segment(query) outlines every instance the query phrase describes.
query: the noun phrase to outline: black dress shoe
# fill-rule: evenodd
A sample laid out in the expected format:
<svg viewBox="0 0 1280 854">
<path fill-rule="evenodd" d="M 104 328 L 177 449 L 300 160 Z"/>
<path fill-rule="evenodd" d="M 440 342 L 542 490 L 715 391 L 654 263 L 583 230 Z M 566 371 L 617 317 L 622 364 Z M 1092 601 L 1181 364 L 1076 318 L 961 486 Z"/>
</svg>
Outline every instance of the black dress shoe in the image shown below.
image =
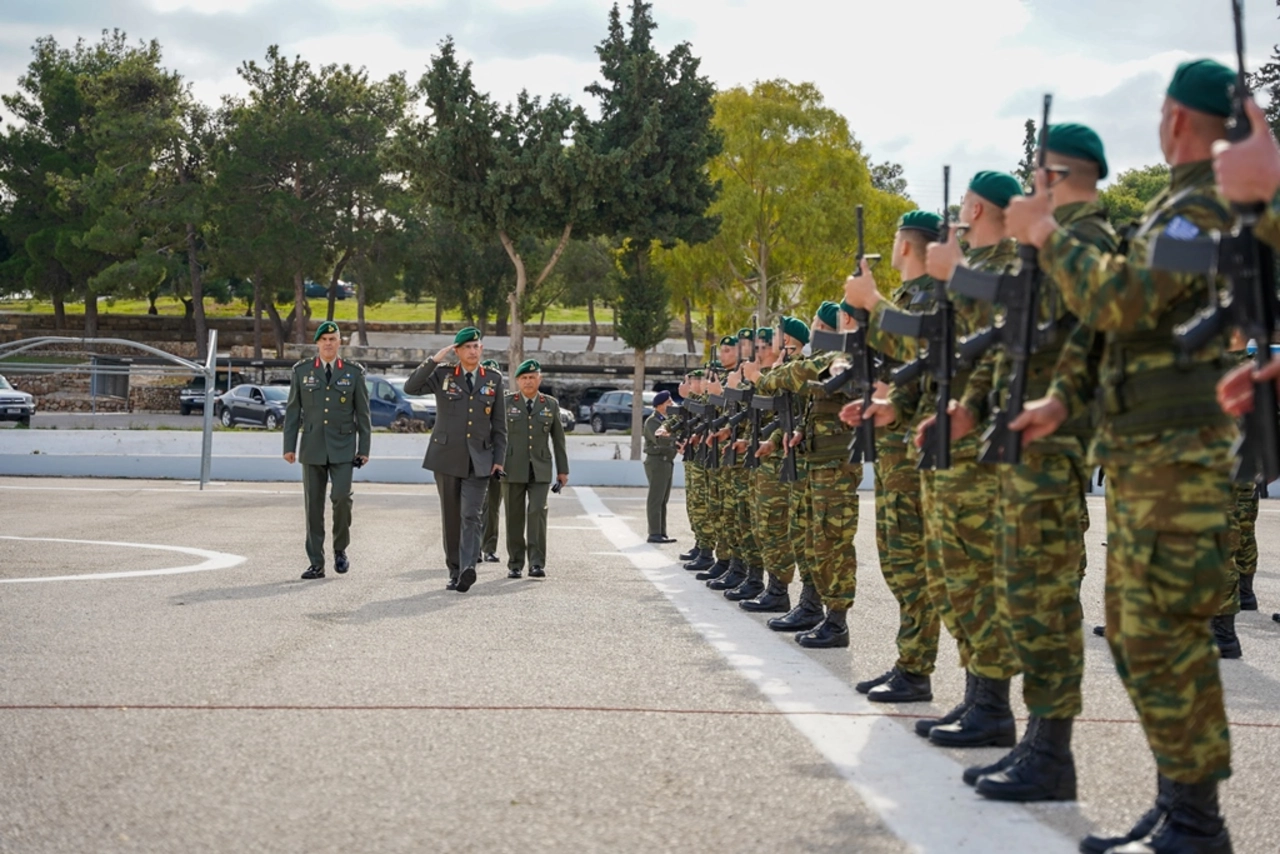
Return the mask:
<svg viewBox="0 0 1280 854">
<path fill-rule="evenodd" d="M 538 566 L 532 566 L 529 571 L 529 576 L 532 578 L 544 578 L 546 574 L 543 568 Z"/>
<path fill-rule="evenodd" d="M 1093 635 L 1100 637 L 1105 637 L 1105 627 L 1100 625 L 1093 627 Z"/>
<path fill-rule="evenodd" d="M 646 542 L 652 544 L 667 544 L 676 542 L 676 540 L 662 535 L 652 535 L 648 537 Z"/>
<path fill-rule="evenodd" d="M 325 577 L 325 569 L 323 565 L 311 565 L 301 576 L 302 579 L 307 580 L 321 578 Z"/>
<path fill-rule="evenodd" d="M 519 568 L 513 568 L 509 569 L 507 577 L 511 579 L 518 579 L 522 577 L 522 570 Z"/>
<path fill-rule="evenodd" d="M 476 581 L 476 571 L 474 567 L 467 567 L 460 572 L 456 585 L 456 591 L 462 593 L 467 592 Z"/>
<path fill-rule="evenodd" d="M 345 551 L 337 551 L 335 554 L 335 571 L 339 574 L 345 574 L 349 568 L 349 561 Z"/>
<path fill-rule="evenodd" d="M 457 583 L 458 583 L 456 578 L 450 577 L 446 585 L 446 591 L 457 591 Z"/>
<path fill-rule="evenodd" d="M 499 557 L 495 553 L 489 552 L 483 554 L 482 562 L 500 562 Z"/>
</svg>

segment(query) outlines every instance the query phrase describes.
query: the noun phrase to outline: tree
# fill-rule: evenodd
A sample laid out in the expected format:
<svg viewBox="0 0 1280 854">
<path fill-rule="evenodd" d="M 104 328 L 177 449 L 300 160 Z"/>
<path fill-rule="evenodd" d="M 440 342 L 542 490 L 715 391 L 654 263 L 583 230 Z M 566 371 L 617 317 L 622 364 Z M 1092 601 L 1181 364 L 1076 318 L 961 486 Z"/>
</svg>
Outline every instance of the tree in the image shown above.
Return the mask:
<svg viewBox="0 0 1280 854">
<path fill-rule="evenodd" d="M 708 161 L 722 151 L 722 138 L 713 126 L 713 83 L 698 73 L 700 64 L 688 43 L 679 43 L 665 58 L 653 47 L 652 36 L 657 27 L 648 2 L 632 0 L 628 25 L 624 28 L 617 3 L 610 10 L 608 35 L 597 47 L 603 81 L 586 88 L 600 100 L 600 116 L 592 141 L 605 160 L 618 164 L 607 172 L 608 190 L 601 193 L 596 211 L 598 229 L 623 240 L 619 261 L 617 332 L 635 353 L 631 458 L 640 459 L 645 352 L 665 339 L 670 323 L 667 278 L 649 262 L 654 245 L 701 244 L 717 234 L 720 218 L 707 212 L 719 189 L 707 172 Z"/>
<path fill-rule="evenodd" d="M 1280 45 L 1275 45 L 1269 61 L 1247 76 L 1250 90 L 1256 94 L 1266 93 L 1267 99 L 1265 110 L 1273 135 L 1280 136 Z"/>
<path fill-rule="evenodd" d="M 590 137 L 590 123 L 584 112 L 556 94 L 544 102 L 522 90 L 515 103 L 502 108 L 475 87 L 469 63 L 459 64 L 452 39 L 445 39 L 417 87 L 429 114 L 422 120 L 407 123 L 400 133 L 400 163 L 423 200 L 473 237 L 497 236 L 515 270 L 515 287 L 509 298 L 511 327 L 508 360 L 514 365 L 523 359 L 523 301 L 530 279 L 521 246 L 526 239 L 554 239 L 555 247 L 533 282 L 535 289 L 547 279 L 579 223 L 591 213 L 604 164 L 582 140 Z"/>
<path fill-rule="evenodd" d="M 589 335 L 586 351 L 593 352 L 598 337 L 597 304 L 608 306 L 617 298 L 617 292 L 613 248 L 605 237 L 598 237 L 588 240 L 573 240 L 566 248 L 556 270 L 555 276 L 563 282 L 562 303 L 573 306 L 585 305 L 588 312 Z"/>
<path fill-rule="evenodd" d="M 1023 157 L 1016 167 L 1014 174 L 1026 190 L 1034 187 L 1034 177 L 1037 161 L 1036 153 L 1038 146 L 1038 141 L 1036 123 L 1034 119 L 1028 118 L 1024 124 Z"/>
<path fill-rule="evenodd" d="M 901 164 L 887 162 L 872 165 L 870 169 L 872 186 L 879 191 L 909 199 L 907 192 L 907 182 L 903 174 L 904 170 Z"/>
<path fill-rule="evenodd" d="M 1147 204 L 1168 186 L 1171 174 L 1168 165 L 1160 164 L 1137 169 L 1130 169 L 1120 174 L 1112 184 L 1099 193 L 1099 198 L 1114 226 L 1118 229 L 1141 219 Z"/>
</svg>

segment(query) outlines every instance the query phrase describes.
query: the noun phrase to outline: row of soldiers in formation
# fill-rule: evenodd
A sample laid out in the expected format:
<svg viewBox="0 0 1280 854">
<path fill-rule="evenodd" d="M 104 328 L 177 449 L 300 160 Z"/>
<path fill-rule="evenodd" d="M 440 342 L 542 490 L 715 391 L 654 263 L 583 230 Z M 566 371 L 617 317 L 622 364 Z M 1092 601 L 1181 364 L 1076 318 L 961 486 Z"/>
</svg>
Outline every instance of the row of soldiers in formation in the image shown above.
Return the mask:
<svg viewBox="0 0 1280 854">
<path fill-rule="evenodd" d="M 1082 852 L 1230 852 L 1216 789 L 1232 768 L 1218 657 L 1240 655 L 1233 619 L 1242 606 L 1253 609 L 1255 485 L 1231 483 L 1231 451 L 1238 425 L 1218 404 L 1217 382 L 1238 359 L 1224 334 L 1189 354 L 1175 346 L 1174 330 L 1215 297 L 1213 276 L 1152 269 L 1146 250 L 1158 238 L 1189 240 L 1232 229 L 1237 215 L 1215 184 L 1212 157 L 1232 110 L 1232 70 L 1204 59 L 1178 66 L 1161 111 L 1160 140 L 1172 179 L 1128 237 L 1118 237 L 1098 201 L 1097 184 L 1108 174 L 1103 145 L 1096 132 L 1080 124 L 1047 125 L 1034 194 L 1007 173 L 979 172 L 968 184 L 955 230 L 930 211 L 910 211 L 899 220 L 890 261 L 904 283 L 886 300 L 864 258 L 838 302 L 824 302 L 810 324 L 792 316 L 721 339 L 717 361 L 685 378 L 685 402 L 664 425 L 684 451 L 688 514 L 697 542 L 684 567 L 748 611 L 780 614 L 767 623 L 807 647 L 848 646 L 847 614 L 855 599 L 861 462 L 874 459 L 877 545 L 881 571 L 900 608 L 897 661 L 889 672 L 855 686 L 873 702 L 928 702 L 942 625 L 955 640 L 966 675 L 965 696 L 948 714 L 915 722 L 916 733 L 943 747 L 1011 747 L 999 761 L 965 770 L 964 779 L 986 798 L 1015 801 L 1076 799 L 1071 723 L 1082 712 L 1083 634 L 1080 594 L 1091 465 L 1100 466 L 1106 481 L 1105 637 L 1154 755 L 1158 774 L 1154 806 L 1124 835 L 1085 837 Z M 944 377 L 935 371 L 889 386 L 894 369 L 930 355 L 920 340 L 886 331 L 903 312 L 933 319 L 952 311 L 956 341 L 998 325 L 997 306 L 955 292 L 956 270 L 1013 274 L 1023 265 L 1037 265 L 1046 297 L 1039 302 L 1038 345 L 1030 359 L 1015 364 L 1012 346 L 993 347 Z M 838 348 L 802 355 L 812 333 L 859 329 L 882 359 L 873 395 L 837 379 L 857 361 Z M 984 427 L 1010 411 L 1023 448 L 1015 465 L 982 463 Z M 1019 741 L 1009 699 L 1011 680 L 1019 674 L 1030 719 Z M 929 454 L 940 411 L 949 419 L 949 462 Z M 851 438 L 874 423 L 874 451 L 851 455 Z M 1011 407 L 1011 385 L 1021 381 L 1025 405 Z M 803 586 L 794 607 L 788 590 L 797 573 Z"/>
</svg>

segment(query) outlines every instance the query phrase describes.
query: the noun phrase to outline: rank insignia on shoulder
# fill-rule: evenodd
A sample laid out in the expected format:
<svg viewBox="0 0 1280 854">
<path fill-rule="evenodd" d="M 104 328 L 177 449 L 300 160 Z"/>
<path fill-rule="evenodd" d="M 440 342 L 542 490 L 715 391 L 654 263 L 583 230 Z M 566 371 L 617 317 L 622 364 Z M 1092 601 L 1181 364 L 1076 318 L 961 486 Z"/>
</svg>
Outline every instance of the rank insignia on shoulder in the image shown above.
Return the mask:
<svg viewBox="0 0 1280 854">
<path fill-rule="evenodd" d="M 1177 240 L 1191 240 L 1199 236 L 1201 232 L 1199 228 L 1188 220 L 1180 215 L 1174 217 L 1164 229 L 1163 234 Z"/>
</svg>

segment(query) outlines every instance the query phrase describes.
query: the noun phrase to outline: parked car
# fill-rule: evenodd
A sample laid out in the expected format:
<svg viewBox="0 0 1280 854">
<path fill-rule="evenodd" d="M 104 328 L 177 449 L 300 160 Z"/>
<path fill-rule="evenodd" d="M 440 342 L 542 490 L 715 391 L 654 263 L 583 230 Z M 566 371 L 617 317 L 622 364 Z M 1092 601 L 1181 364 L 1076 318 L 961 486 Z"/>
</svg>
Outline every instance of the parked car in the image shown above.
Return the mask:
<svg viewBox="0 0 1280 854">
<path fill-rule="evenodd" d="M 591 386 L 585 389 L 580 396 L 577 408 L 577 421 L 583 423 L 589 422 L 591 418 L 593 405 L 606 393 L 618 390 L 614 387 Z"/>
<path fill-rule="evenodd" d="M 0 421 L 16 421 L 24 426 L 30 426 L 31 417 L 34 413 L 36 406 L 34 396 L 14 388 L 4 376 L 0 375 Z"/>
<path fill-rule="evenodd" d="M 278 385 L 264 385 L 240 384 L 214 399 L 214 415 L 224 427 L 230 428 L 239 423 L 244 423 L 264 426 L 268 430 L 282 428 L 289 389 Z"/>
<path fill-rule="evenodd" d="M 434 394 L 422 395 L 410 395 L 404 392 L 404 385 L 407 379 L 406 377 L 387 377 L 386 382 L 390 384 L 394 391 L 407 401 L 412 409 L 412 417 L 425 423 L 427 430 L 433 429 L 436 419 L 436 400 Z"/>
<path fill-rule="evenodd" d="M 632 424 L 632 392 L 615 390 L 606 393 L 593 405 L 590 421 L 594 433 L 603 433 L 609 429 L 630 429 Z M 643 418 L 647 418 L 653 413 L 653 401 L 657 392 L 643 391 Z"/>
<path fill-rule="evenodd" d="M 388 427 L 402 418 L 406 424 L 417 417 L 410 401 L 401 390 L 395 387 L 387 376 L 366 376 L 366 386 L 369 392 L 371 420 L 374 427 Z"/>
<path fill-rule="evenodd" d="M 205 376 L 197 375 L 192 377 L 180 391 L 180 411 L 183 416 L 188 415 L 197 410 L 203 412 L 205 397 Z M 215 397 L 224 393 L 234 386 L 247 383 L 247 378 L 240 373 L 235 371 L 228 372 L 224 370 L 217 373 L 215 377 Z"/>
<path fill-rule="evenodd" d="M 575 429 L 577 420 L 574 414 L 563 406 L 559 408 L 560 419 L 564 431 L 571 432 Z"/>
<path fill-rule="evenodd" d="M 328 285 L 311 281 L 304 283 L 304 292 L 307 298 L 312 299 L 318 299 L 322 298 L 327 299 L 328 295 Z M 354 295 L 353 289 L 351 285 L 343 282 L 338 282 L 336 290 L 336 299 L 343 300 Z"/>
</svg>

